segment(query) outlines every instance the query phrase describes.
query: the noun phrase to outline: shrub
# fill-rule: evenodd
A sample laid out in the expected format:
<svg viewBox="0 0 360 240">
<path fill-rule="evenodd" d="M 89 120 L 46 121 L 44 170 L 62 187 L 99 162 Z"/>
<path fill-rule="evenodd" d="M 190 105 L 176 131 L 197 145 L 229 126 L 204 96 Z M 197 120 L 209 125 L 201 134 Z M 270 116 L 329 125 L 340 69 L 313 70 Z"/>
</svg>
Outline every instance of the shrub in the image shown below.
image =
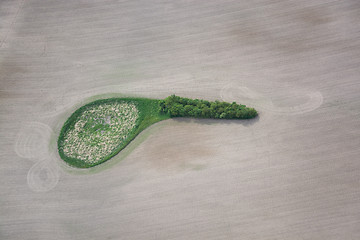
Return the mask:
<svg viewBox="0 0 360 240">
<path fill-rule="evenodd" d="M 235 102 L 230 103 L 217 101 L 211 102 L 204 100 L 184 98 L 175 95 L 171 95 L 163 100 L 160 100 L 159 104 L 160 108 L 160 112 L 170 114 L 171 117 L 184 117 L 207 118 L 236 119 L 248 119 L 253 118 L 257 116 L 257 112 L 255 109 L 246 107 L 245 105 L 240 105 Z"/>
</svg>

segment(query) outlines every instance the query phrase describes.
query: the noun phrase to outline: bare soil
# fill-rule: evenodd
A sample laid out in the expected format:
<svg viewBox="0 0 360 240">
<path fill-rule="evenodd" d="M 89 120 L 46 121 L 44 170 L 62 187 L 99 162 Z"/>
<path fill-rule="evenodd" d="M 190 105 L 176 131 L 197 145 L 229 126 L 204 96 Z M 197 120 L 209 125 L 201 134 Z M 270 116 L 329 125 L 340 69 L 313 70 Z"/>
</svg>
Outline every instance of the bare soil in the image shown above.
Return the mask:
<svg viewBox="0 0 360 240">
<path fill-rule="evenodd" d="M 229 1 L 225 0 L 197 1 L 66 1 L 15 0 L 0 2 L 0 193 L 0 239 L 147 239 L 360 239 L 360 36 L 360 5 L 355 1 Z M 137 96 L 161 99 L 172 94 L 186 97 L 216 100 L 236 101 L 259 110 L 259 118 L 250 121 L 172 120 L 157 123 L 142 133 L 119 155 L 105 164 L 90 170 L 79 170 L 66 166 L 56 153 L 56 139 L 65 120 L 78 107 L 101 97 L 120 96 Z"/>
</svg>

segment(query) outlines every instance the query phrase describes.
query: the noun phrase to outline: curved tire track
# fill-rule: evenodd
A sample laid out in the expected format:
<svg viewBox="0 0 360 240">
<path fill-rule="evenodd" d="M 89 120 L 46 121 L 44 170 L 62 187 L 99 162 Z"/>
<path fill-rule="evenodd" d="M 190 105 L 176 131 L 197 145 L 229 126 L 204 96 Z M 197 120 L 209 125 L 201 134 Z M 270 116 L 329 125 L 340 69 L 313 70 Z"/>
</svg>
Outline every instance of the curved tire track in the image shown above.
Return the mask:
<svg viewBox="0 0 360 240">
<path fill-rule="evenodd" d="M 41 160 L 34 164 L 30 169 L 27 175 L 27 181 L 28 185 L 33 191 L 38 192 L 45 192 L 49 191 L 54 188 L 57 184 L 59 180 L 59 173 L 57 167 L 53 162 L 46 159 L 44 160 Z"/>
<path fill-rule="evenodd" d="M 23 158 L 28 159 L 41 159 L 49 155 L 48 147 L 51 136 L 53 132 L 51 128 L 47 125 L 39 122 L 29 122 L 20 129 L 15 142 L 14 149 L 17 155 Z"/>
<path fill-rule="evenodd" d="M 57 184 L 59 180 L 59 173 L 54 156 L 50 153 L 48 148 L 50 139 L 53 132 L 51 128 L 47 125 L 43 123 L 39 122 L 29 122 L 20 129 L 14 145 L 14 149 L 17 155 L 25 159 L 29 159 L 37 162 L 32 166 L 28 172 L 27 177 L 27 183 L 30 189 L 36 192 L 46 192 L 54 188 Z"/>
<path fill-rule="evenodd" d="M 240 85 L 235 83 L 230 83 L 222 88 L 220 92 L 221 99 L 224 101 L 235 101 L 239 103 L 248 105 L 264 111 L 282 115 L 294 115 L 301 114 L 312 111 L 320 107 L 323 102 L 323 98 L 322 94 L 318 91 L 305 91 L 301 89 L 296 89 L 301 93 L 307 96 L 307 101 L 302 103 L 290 106 L 283 107 L 275 105 L 271 98 L 264 95 L 256 91 Z"/>
</svg>

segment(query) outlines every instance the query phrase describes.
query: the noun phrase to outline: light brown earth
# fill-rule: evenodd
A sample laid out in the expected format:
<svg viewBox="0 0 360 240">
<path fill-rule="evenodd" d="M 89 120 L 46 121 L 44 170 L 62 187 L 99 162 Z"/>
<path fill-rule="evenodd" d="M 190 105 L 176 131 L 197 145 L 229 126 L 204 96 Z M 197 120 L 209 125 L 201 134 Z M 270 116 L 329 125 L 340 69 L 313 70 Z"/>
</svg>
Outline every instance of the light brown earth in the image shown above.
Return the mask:
<svg viewBox="0 0 360 240">
<path fill-rule="evenodd" d="M 358 1 L 223 1 L 113 1 L 3 0 L 0 4 L 0 132 L 0 239 L 147 239 L 327 239 L 360 239 L 360 5 Z M 259 109 L 260 118 L 249 121 L 225 121 L 180 119 L 161 122 L 149 128 L 118 156 L 100 167 L 82 171 L 66 167 L 56 153 L 56 138 L 60 128 L 71 112 L 97 95 L 114 96 L 109 93 L 146 97 L 162 98 L 174 93 L 181 96 L 216 100 L 236 101 Z"/>
</svg>

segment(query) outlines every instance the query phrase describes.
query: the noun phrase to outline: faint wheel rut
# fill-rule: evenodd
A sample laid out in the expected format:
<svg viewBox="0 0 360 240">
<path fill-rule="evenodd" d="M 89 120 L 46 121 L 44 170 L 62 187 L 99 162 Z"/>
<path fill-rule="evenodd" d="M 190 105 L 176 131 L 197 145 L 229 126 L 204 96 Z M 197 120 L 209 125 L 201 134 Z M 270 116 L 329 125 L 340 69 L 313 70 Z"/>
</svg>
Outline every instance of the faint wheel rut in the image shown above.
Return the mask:
<svg viewBox="0 0 360 240">
<path fill-rule="evenodd" d="M 33 191 L 38 192 L 45 192 L 49 191 L 54 188 L 57 184 L 59 180 L 59 172 L 55 163 L 48 159 L 44 159 L 46 160 L 41 160 L 34 164 L 30 169 L 27 176 L 27 181 L 28 185 Z"/>
<path fill-rule="evenodd" d="M 49 141 L 51 136 L 53 132 L 51 128 L 47 125 L 39 122 L 30 122 L 25 125 L 21 127 L 18 134 L 15 142 L 14 149 L 17 155 L 23 158 L 30 159 L 41 159 L 49 155 L 48 146 Z"/>
<path fill-rule="evenodd" d="M 310 91 L 302 89 L 298 89 L 294 88 L 287 91 L 285 99 L 289 99 L 297 97 L 306 97 L 306 101 L 302 101 L 288 104 L 288 106 L 280 106 L 274 103 L 274 97 L 267 96 L 259 92 L 246 87 L 242 86 L 238 83 L 230 83 L 223 87 L 220 92 L 221 99 L 224 101 L 235 101 L 241 104 L 245 104 L 249 106 L 257 109 L 266 112 L 283 115 L 294 115 L 301 114 L 312 111 L 320 107 L 323 102 L 323 98 L 322 94 L 318 91 Z"/>
<path fill-rule="evenodd" d="M 53 132 L 49 126 L 43 123 L 37 122 L 30 122 L 20 128 L 20 129 L 14 145 L 14 149 L 17 155 L 25 159 L 29 159 L 36 162 L 35 163 L 28 172 L 27 177 L 27 183 L 30 189 L 36 192 L 45 192 L 49 191 L 55 187 L 59 180 L 59 170 L 54 156 L 49 152 L 49 144 L 51 136 Z"/>
</svg>

